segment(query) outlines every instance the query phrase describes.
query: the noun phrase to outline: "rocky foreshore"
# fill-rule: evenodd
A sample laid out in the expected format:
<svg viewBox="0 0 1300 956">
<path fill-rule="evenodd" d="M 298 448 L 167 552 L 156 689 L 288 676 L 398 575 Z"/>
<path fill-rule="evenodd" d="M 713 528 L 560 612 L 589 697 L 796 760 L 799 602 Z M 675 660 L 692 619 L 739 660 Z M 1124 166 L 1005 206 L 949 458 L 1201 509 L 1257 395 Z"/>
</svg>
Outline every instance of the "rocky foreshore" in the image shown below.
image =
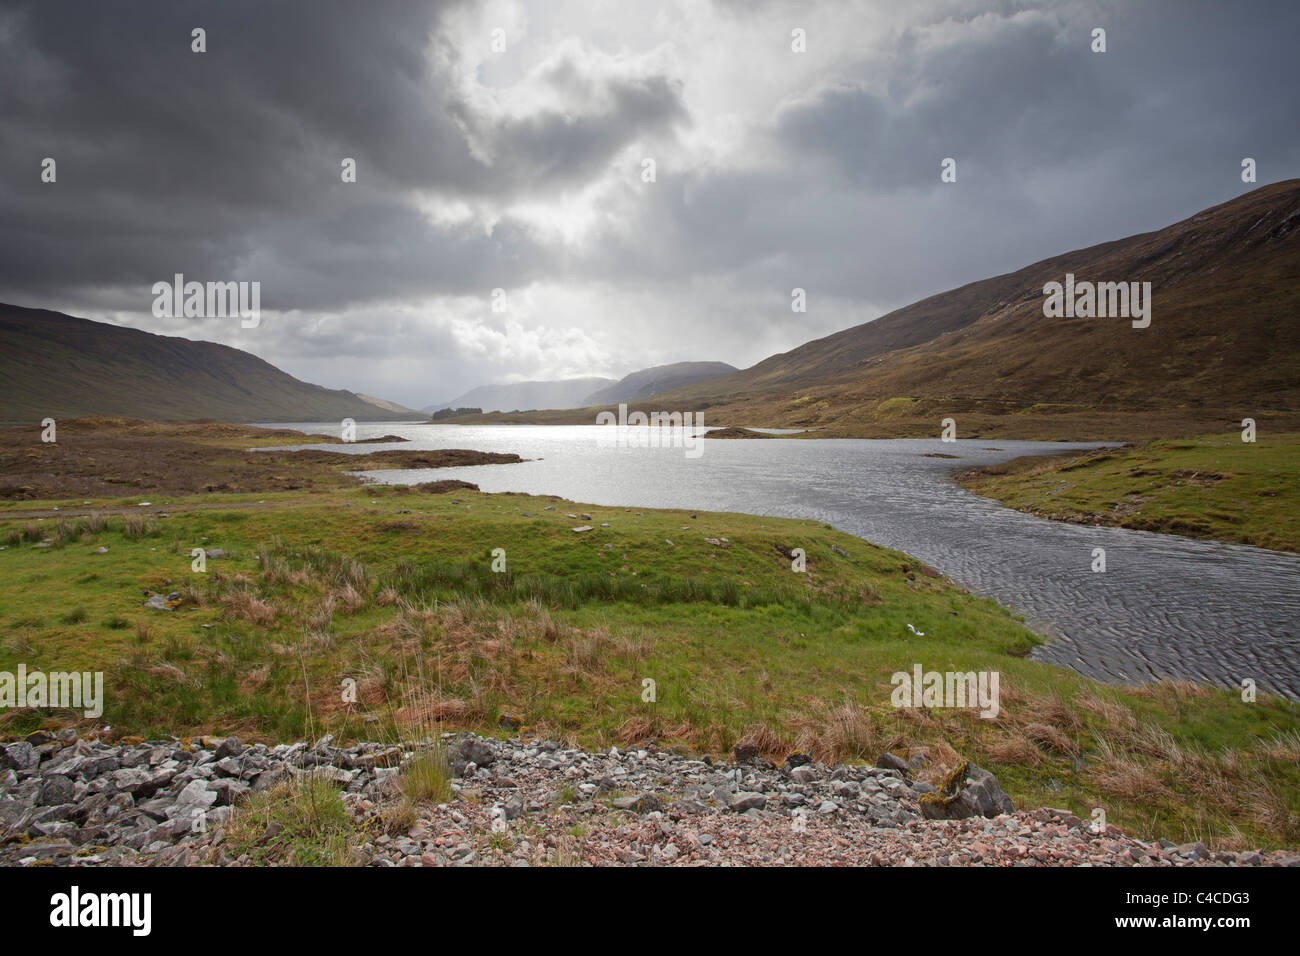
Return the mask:
<svg viewBox="0 0 1300 956">
<path fill-rule="evenodd" d="M 437 744 L 451 774 L 451 798 L 444 803 L 420 803 L 397 834 L 373 825 L 402 798 L 400 766 L 433 744 L 335 746 L 332 738 L 269 747 L 228 738 L 195 738 L 107 743 L 63 731 L 0 744 L 0 865 L 244 865 L 251 860 L 225 841 L 224 826 L 244 800 L 293 780 L 322 779 L 337 787 L 361 838 L 351 850 L 352 863 L 375 866 L 557 865 L 1299 865 L 1300 855 L 1292 851 L 1212 852 L 1201 844 L 1148 843 L 1058 809 L 1016 810 L 991 773 L 963 763 L 930 785 L 915 778 L 917 767 L 890 753 L 873 766 L 816 764 L 798 752 L 777 765 L 743 744 L 725 764 L 647 745 L 592 754 L 547 741 L 500 740 L 468 734 L 445 734 Z"/>
</svg>

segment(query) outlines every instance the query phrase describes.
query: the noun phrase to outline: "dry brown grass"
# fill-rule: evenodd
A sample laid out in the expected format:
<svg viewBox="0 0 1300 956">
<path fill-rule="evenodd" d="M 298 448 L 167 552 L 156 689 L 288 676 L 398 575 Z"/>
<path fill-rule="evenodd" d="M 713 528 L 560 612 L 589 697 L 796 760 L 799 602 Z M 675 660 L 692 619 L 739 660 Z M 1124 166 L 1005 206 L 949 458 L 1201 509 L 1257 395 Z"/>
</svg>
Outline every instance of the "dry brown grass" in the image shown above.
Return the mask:
<svg viewBox="0 0 1300 956">
<path fill-rule="evenodd" d="M 270 628 L 277 622 L 277 609 L 271 602 L 245 590 L 235 590 L 221 594 L 220 601 L 223 606 L 223 615 L 228 619 L 241 620 L 259 627 Z"/>
<path fill-rule="evenodd" d="M 1300 734 L 1292 732 L 1279 732 L 1269 739 L 1257 741 L 1255 751 L 1266 758 L 1293 764 L 1300 765 Z"/>
<path fill-rule="evenodd" d="M 1100 790 L 1128 800 L 1148 799 L 1166 791 L 1161 775 L 1146 761 L 1119 742 L 1114 742 L 1108 738 L 1096 738 L 1099 764 L 1088 769 L 1088 775 L 1096 784 Z"/>
<path fill-rule="evenodd" d="M 1024 718 L 1031 723 L 1043 724 L 1064 734 L 1076 734 L 1083 729 L 1083 721 L 1074 708 L 1055 695 L 1030 699 L 1024 708 Z"/>
<path fill-rule="evenodd" d="M 780 734 L 775 731 L 766 723 L 758 723 L 747 726 L 736 744 L 755 745 L 760 753 L 767 756 L 782 759 L 789 751 Z"/>
<path fill-rule="evenodd" d="M 525 616 L 531 633 L 542 642 L 554 644 L 562 640 L 571 630 L 568 626 L 555 621 L 550 612 L 541 602 L 534 598 L 525 605 Z"/>
<path fill-rule="evenodd" d="M 1269 832 L 1279 834 L 1292 844 L 1300 842 L 1300 816 L 1291 809 L 1285 793 L 1276 784 L 1260 775 L 1255 775 L 1249 780 L 1242 793 L 1247 803 L 1249 819 Z"/>
<path fill-rule="evenodd" d="M 399 727 L 407 729 L 416 728 L 422 729 L 448 721 L 463 721 L 484 719 L 487 715 L 472 702 L 437 690 L 432 690 L 421 695 L 412 700 L 406 700 L 403 705 L 394 711 L 395 722 Z"/>
<path fill-rule="evenodd" d="M 336 604 L 333 594 L 327 594 L 318 601 L 309 603 L 303 617 L 307 629 L 320 631 L 329 629 L 332 625 Z"/>
<path fill-rule="evenodd" d="M 1073 705 L 1077 708 L 1099 718 L 1111 727 L 1121 731 L 1137 729 L 1138 721 L 1130 708 L 1088 687 L 1073 698 Z"/>
<path fill-rule="evenodd" d="M 262 664 L 246 673 L 239 682 L 240 693 L 249 694 L 259 689 L 266 683 L 270 674 L 270 664 Z"/>
<path fill-rule="evenodd" d="M 1049 751 L 1063 755 L 1074 756 L 1078 754 L 1079 748 L 1076 742 L 1052 725 L 1038 722 L 1027 723 L 1021 732 L 1024 738 Z"/>
<path fill-rule="evenodd" d="M 185 672 L 179 667 L 167 661 L 159 660 L 143 668 L 145 672 L 155 676 L 166 678 L 176 683 L 189 685 L 194 684 Z"/>
<path fill-rule="evenodd" d="M 817 723 L 812 741 L 804 749 L 816 758 L 825 762 L 836 762 L 846 760 L 873 760 L 888 742 L 881 735 L 869 711 L 854 700 L 845 698 L 840 704 L 827 708 Z"/>
<path fill-rule="evenodd" d="M 564 643 L 567 665 L 570 671 L 586 674 L 598 674 L 605 670 L 609 659 L 616 655 L 618 648 L 617 644 L 604 629 L 594 628 L 583 631 L 574 631 L 570 633 Z"/>
<path fill-rule="evenodd" d="M 614 731 L 613 738 L 621 745 L 632 745 L 648 739 L 656 737 L 657 721 L 651 717 L 641 716 L 635 716 L 627 719 Z"/>
<path fill-rule="evenodd" d="M 1033 767 L 1041 766 L 1045 761 L 1044 755 L 1032 739 L 1013 731 L 1000 738 L 989 747 L 989 753 L 995 763 L 1020 764 Z"/>
<path fill-rule="evenodd" d="M 181 596 L 183 604 L 192 604 L 198 607 L 203 607 L 207 606 L 209 602 L 207 592 L 196 587 L 191 583 L 187 583 L 182 585 L 177 589 Z"/>
</svg>

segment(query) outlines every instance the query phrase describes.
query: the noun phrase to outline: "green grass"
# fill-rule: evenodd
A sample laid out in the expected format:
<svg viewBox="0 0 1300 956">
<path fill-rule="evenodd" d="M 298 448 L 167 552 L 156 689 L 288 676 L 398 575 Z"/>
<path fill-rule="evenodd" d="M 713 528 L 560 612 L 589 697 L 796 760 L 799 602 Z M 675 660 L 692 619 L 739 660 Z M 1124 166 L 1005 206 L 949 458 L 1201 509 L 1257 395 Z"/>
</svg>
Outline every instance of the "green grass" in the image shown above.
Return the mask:
<svg viewBox="0 0 1300 956">
<path fill-rule="evenodd" d="M 341 800 L 340 792 L 328 781 L 306 779 L 297 783 L 281 785 L 262 794 L 255 794 L 234 813 L 225 830 L 225 850 L 232 860 L 244 855 L 254 865 L 346 866 L 355 865 L 351 851 L 359 842 L 357 829 Z"/>
<path fill-rule="evenodd" d="M 1300 550 L 1300 433 L 1271 434 L 1265 429 L 1253 443 L 1243 442 L 1238 432 L 1185 439 L 1164 439 L 1133 447 L 1051 458 L 1026 458 L 961 476 L 961 483 L 970 490 L 1017 509 L 1047 517 L 1187 535 L 1295 552 Z"/>
<path fill-rule="evenodd" d="M 883 418 L 897 417 L 911 412 L 917 404 L 917 399 L 905 397 L 894 397 L 881 402 L 876 408 L 876 412 Z"/>
<path fill-rule="evenodd" d="M 451 771 L 448 765 L 447 756 L 443 754 L 440 747 L 434 747 L 404 762 L 399 773 L 399 779 L 404 794 L 412 802 L 444 803 L 451 799 Z"/>
<path fill-rule="evenodd" d="M 522 495 L 430 494 L 379 487 L 287 495 L 230 496 L 221 507 L 192 511 L 179 499 L 153 529 L 132 529 L 118 516 L 68 532 L 58 547 L 37 548 L 56 520 L 1 522 L 36 530 L 0 554 L 0 668 L 104 670 L 107 701 L 102 723 L 136 736 L 212 733 L 278 742 L 331 731 L 341 740 L 424 739 L 441 728 L 496 733 L 502 713 L 521 714 L 524 733 L 597 749 L 649 739 L 719 756 L 745 737 L 777 757 L 796 747 L 824 760 L 873 760 L 883 751 L 926 752 L 937 767 L 965 757 L 993 771 L 1019 805 L 1064 806 L 1087 818 L 1095 806 L 1133 833 L 1223 845 L 1294 845 L 1300 836 L 1300 716 L 1294 703 L 1268 698 L 1247 705 L 1230 691 L 1179 685 L 1113 689 L 1025 658 L 1038 639 L 1009 612 L 928 573 L 916 560 L 808 521 L 686 511 L 608 508 Z M 999 671 L 1002 713 L 990 722 L 968 711 L 893 709 L 890 676 L 919 662 L 926 670 Z M 73 721 L 68 713 L 26 711 L 0 714 L 0 731 L 14 734 Z M 178 610 L 160 613 L 142 608 L 145 590 L 183 595 Z M 201 575 L 190 570 L 192 547 L 225 549 Z M 795 547 L 806 550 L 808 574 L 795 573 L 786 554 Z M 491 572 L 494 548 L 506 549 L 507 572 Z M 439 799 L 436 785 L 417 784 L 419 799 Z M 655 681 L 656 700 L 642 700 L 646 679 Z"/>
</svg>

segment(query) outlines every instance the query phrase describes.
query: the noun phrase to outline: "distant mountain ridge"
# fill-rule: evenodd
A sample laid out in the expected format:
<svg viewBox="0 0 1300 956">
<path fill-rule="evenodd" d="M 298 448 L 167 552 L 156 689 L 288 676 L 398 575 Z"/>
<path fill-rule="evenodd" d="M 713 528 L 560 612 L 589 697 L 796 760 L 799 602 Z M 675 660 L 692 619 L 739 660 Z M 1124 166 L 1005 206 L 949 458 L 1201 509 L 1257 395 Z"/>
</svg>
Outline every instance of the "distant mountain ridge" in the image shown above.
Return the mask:
<svg viewBox="0 0 1300 956">
<path fill-rule="evenodd" d="M 595 389 L 614 384 L 614 380 L 606 377 L 593 376 L 561 380 L 531 381 L 479 386 L 443 404 L 427 406 L 422 410 L 429 413 L 445 408 L 481 408 L 484 412 L 526 410 L 545 408 L 571 409 L 586 406 L 585 397 Z"/>
<path fill-rule="evenodd" d="M 722 362 L 700 361 L 669 364 L 636 371 L 619 380 L 603 377 L 589 377 L 558 380 L 546 380 L 479 386 L 448 402 L 425 406 L 423 411 L 430 413 L 450 408 L 479 408 L 484 413 L 547 410 L 568 410 L 640 400 L 662 392 L 708 381 L 738 371 L 735 367 Z"/>
<path fill-rule="evenodd" d="M 708 361 L 690 361 L 652 367 L 631 373 L 619 381 L 589 394 L 583 402 L 584 406 L 604 405 L 638 401 L 679 388 L 709 381 L 737 372 L 737 368 L 724 362 Z"/>
<path fill-rule="evenodd" d="M 343 390 L 331 390 L 299 380 L 250 353 L 215 343 L 160 335 L 45 310 L 0 304 L 0 421 L 35 421 L 92 415 L 114 415 L 153 420 L 211 419 L 240 422 L 421 420 L 426 416 L 404 406 Z"/>
</svg>

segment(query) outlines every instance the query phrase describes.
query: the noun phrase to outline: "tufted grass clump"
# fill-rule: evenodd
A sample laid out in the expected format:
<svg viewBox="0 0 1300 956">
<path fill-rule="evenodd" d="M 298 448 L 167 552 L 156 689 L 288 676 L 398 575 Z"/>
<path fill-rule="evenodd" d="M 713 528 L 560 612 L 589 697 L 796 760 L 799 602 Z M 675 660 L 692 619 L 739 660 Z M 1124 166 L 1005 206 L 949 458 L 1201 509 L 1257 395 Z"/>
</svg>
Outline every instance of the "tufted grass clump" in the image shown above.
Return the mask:
<svg viewBox="0 0 1300 956">
<path fill-rule="evenodd" d="M 335 786 L 326 780 L 306 780 L 299 782 L 282 784 L 264 793 L 255 795 L 233 814 L 225 830 L 225 842 L 228 854 L 235 857 L 246 856 L 254 865 L 343 866 L 356 865 L 351 851 L 358 841 L 355 826 Z"/>
<path fill-rule="evenodd" d="M 435 745 L 402 764 L 399 779 L 403 792 L 409 800 L 415 803 L 425 802 L 444 803 L 451 799 L 452 792 L 450 784 L 452 773 L 448 760 L 440 745 Z"/>
</svg>

